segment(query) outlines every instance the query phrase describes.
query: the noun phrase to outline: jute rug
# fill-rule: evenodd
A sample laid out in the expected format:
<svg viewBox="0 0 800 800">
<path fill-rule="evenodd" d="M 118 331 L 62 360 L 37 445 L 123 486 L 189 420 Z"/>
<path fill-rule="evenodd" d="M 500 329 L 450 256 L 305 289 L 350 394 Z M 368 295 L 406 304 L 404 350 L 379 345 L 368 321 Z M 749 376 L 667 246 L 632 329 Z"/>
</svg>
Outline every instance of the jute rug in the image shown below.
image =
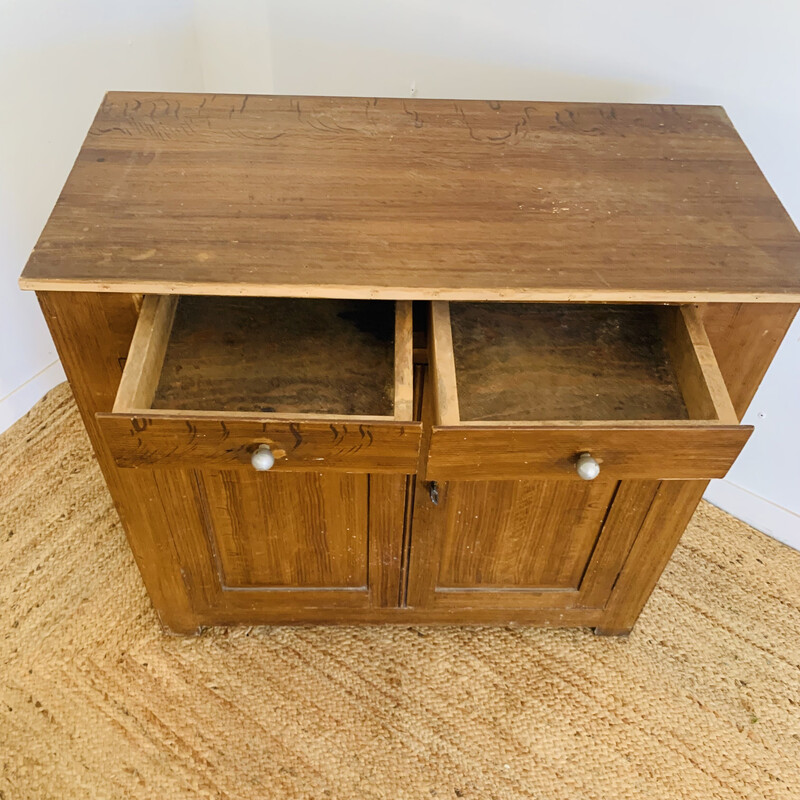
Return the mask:
<svg viewBox="0 0 800 800">
<path fill-rule="evenodd" d="M 800 555 L 706 504 L 700 508 L 633 634 L 626 640 L 598 638 L 585 630 L 376 628 L 270 628 L 213 631 L 195 639 L 165 637 L 158 627 L 66 385 L 56 388 L 0 440 L 0 798 L 498 798 L 578 799 L 587 798 L 800 798 Z"/>
</svg>

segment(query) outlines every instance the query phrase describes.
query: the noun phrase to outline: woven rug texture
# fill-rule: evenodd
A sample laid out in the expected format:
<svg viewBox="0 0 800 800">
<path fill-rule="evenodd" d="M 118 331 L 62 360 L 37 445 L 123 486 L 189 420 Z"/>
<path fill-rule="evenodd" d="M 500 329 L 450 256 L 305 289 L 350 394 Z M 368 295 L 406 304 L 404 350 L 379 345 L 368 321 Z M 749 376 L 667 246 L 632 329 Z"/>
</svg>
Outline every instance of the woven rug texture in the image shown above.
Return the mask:
<svg viewBox="0 0 800 800">
<path fill-rule="evenodd" d="M 66 383 L 57 387 L 0 439 L 0 799 L 172 798 L 305 799 L 540 798 L 544 800 L 723 798 L 800 798 L 800 555 L 706 503 L 700 506 L 630 638 L 597 638 L 588 630 L 392 627 L 214 629 L 195 639 L 161 633 Z"/>
</svg>

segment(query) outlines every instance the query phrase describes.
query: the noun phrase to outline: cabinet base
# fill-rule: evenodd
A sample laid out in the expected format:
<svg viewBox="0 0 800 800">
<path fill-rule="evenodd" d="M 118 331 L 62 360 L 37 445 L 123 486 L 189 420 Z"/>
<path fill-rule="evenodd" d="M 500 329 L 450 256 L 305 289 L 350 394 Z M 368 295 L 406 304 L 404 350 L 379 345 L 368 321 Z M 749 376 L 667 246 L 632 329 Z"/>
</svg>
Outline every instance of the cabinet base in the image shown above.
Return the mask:
<svg viewBox="0 0 800 800">
<path fill-rule="evenodd" d="M 596 626 L 594 630 L 595 635 L 609 637 L 627 637 L 631 632 L 633 628 L 608 628 L 600 626 Z"/>
<path fill-rule="evenodd" d="M 246 619 L 238 619 L 225 614 L 204 614 L 203 622 L 169 621 L 159 618 L 162 630 L 166 633 L 177 636 L 197 636 L 214 627 L 295 626 L 299 627 L 345 625 L 449 626 L 470 627 L 492 626 L 509 628 L 524 627 L 554 628 L 559 627 L 583 627 L 592 629 L 595 635 L 607 637 L 627 637 L 632 631 L 632 627 L 617 627 L 600 624 L 602 611 L 584 609 L 568 611 L 533 610 L 521 613 L 496 610 L 474 610 L 472 614 L 443 612 L 436 610 L 399 608 L 395 609 L 376 609 L 355 614 L 352 610 L 341 612 L 334 610 L 322 611 L 318 609 L 299 610 L 295 614 L 253 615 Z"/>
<path fill-rule="evenodd" d="M 230 610 L 210 610 L 196 616 L 193 623 L 181 621 L 176 623 L 162 619 L 161 623 L 164 630 L 177 635 L 195 635 L 210 627 L 350 625 L 464 626 L 537 627 L 582 627 L 602 630 L 603 611 L 594 609 L 534 609 L 526 610 L 490 609 L 450 610 L 411 608 L 338 609 L 300 608 L 289 610 L 285 608 L 273 611 L 262 608 L 256 611 L 248 609 L 238 613 Z M 608 629 L 613 635 L 618 632 Z"/>
</svg>

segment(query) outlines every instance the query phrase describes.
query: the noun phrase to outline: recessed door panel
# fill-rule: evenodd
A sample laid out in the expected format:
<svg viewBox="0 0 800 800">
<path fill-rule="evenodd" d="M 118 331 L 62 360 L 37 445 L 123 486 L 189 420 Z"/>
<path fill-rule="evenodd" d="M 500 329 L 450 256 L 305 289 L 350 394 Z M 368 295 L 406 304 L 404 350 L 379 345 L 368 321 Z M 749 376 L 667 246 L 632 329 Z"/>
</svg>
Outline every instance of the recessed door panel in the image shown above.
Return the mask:
<svg viewBox="0 0 800 800">
<path fill-rule="evenodd" d="M 476 481 L 454 482 L 448 485 L 446 519 L 437 584 L 438 589 L 465 588 L 505 590 L 534 589 L 577 589 L 591 555 L 617 483 L 612 481 L 577 484 L 566 481 L 514 481 Z"/>
<path fill-rule="evenodd" d="M 265 473 L 225 470 L 201 472 L 199 480 L 204 501 L 212 549 L 217 559 L 222 588 L 327 589 L 366 589 L 368 582 L 368 475 L 335 472 Z"/>
</svg>

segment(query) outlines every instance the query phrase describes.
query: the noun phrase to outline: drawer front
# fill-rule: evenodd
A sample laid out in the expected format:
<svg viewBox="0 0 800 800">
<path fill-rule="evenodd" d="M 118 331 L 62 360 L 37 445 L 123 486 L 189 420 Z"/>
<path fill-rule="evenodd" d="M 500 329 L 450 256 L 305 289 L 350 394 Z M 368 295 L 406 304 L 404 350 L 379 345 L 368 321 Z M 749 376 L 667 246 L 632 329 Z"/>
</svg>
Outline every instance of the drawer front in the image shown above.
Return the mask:
<svg viewBox="0 0 800 800">
<path fill-rule="evenodd" d="M 461 304 L 452 315 L 448 302 L 433 302 L 431 309 L 430 363 L 433 379 L 435 423 L 431 435 L 425 474 L 427 480 L 588 479 L 595 478 L 657 480 L 668 479 L 699 480 L 724 477 L 753 430 L 739 424 L 697 310 L 693 307 L 630 307 Z"/>
<path fill-rule="evenodd" d="M 98 413 L 97 420 L 115 462 L 120 467 L 253 468 L 251 461 L 254 451 L 261 445 L 268 445 L 275 459 L 273 471 L 333 469 L 352 472 L 393 473 L 416 473 L 422 427 L 420 422 L 337 420 L 289 420 L 261 419 L 231 415 L 210 416 L 187 413 L 135 416 L 118 413 Z"/>
<path fill-rule="evenodd" d="M 667 426 L 661 427 L 551 427 L 513 428 L 494 426 L 480 428 L 470 427 L 434 428 L 431 438 L 426 475 L 427 480 L 467 480 L 535 477 L 581 480 L 576 468 L 580 454 L 588 453 L 598 462 L 601 474 L 616 479 L 707 479 L 724 477 L 746 442 L 752 429 L 740 426 L 696 427 Z"/>
<path fill-rule="evenodd" d="M 319 301 L 275 298 L 202 298 L 147 295 L 144 300 L 112 412 L 97 414 L 97 419 L 115 463 L 121 467 L 184 467 L 193 469 L 322 470 L 375 473 L 416 473 L 422 429 L 413 412 L 413 329 L 411 302 L 376 305 L 359 301 Z"/>
</svg>

